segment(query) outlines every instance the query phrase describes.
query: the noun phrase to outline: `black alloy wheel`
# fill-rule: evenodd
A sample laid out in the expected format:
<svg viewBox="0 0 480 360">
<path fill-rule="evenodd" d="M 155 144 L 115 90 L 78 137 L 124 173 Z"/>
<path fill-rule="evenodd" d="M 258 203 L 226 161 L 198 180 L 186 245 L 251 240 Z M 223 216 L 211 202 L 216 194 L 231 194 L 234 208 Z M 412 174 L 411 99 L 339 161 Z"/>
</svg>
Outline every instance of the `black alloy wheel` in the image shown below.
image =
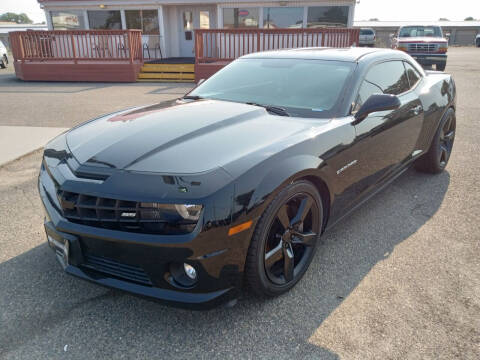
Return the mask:
<svg viewBox="0 0 480 360">
<path fill-rule="evenodd" d="M 440 150 L 439 148 L 440 157 L 439 162 L 441 167 L 445 168 L 447 164 L 450 157 L 453 146 L 455 134 L 455 126 L 456 126 L 454 117 L 451 115 L 443 125 L 441 129 L 439 143 Z"/>
<path fill-rule="evenodd" d="M 275 296 L 287 291 L 297 283 L 307 270 L 315 251 L 315 246 L 320 235 L 322 226 L 323 211 L 321 199 L 316 188 L 311 183 L 304 181 L 291 184 L 281 191 L 265 211 L 258 224 L 254 234 L 247 259 L 247 279 L 254 291 L 262 295 Z"/>
<path fill-rule="evenodd" d="M 416 162 L 415 167 L 421 171 L 431 173 L 439 173 L 443 171 L 447 165 L 451 155 L 455 138 L 456 128 L 456 118 L 454 110 L 450 108 L 442 119 L 433 140 L 429 150 Z"/>
</svg>

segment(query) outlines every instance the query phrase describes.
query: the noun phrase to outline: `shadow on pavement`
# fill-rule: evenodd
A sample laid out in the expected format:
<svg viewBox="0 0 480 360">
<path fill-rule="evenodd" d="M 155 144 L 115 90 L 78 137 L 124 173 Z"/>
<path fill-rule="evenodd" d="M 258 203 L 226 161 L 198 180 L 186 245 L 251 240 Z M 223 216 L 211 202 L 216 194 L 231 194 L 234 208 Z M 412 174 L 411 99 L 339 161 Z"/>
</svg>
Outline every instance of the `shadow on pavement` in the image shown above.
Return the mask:
<svg viewBox="0 0 480 360">
<path fill-rule="evenodd" d="M 338 359 L 337 355 L 328 350 L 309 343 L 309 338 L 322 323 L 349 295 L 377 263 L 390 255 L 395 247 L 414 233 L 438 211 L 450 182 L 448 171 L 436 176 L 425 175 L 410 170 L 385 190 L 324 236 L 305 278 L 289 293 L 276 299 L 260 300 L 246 293 L 236 306 L 230 309 L 220 308 L 206 312 L 196 312 L 172 308 L 116 291 L 102 288 L 69 276 L 62 272 L 51 251 L 45 243 L 5 262 L 0 264 L 0 277 L 3 289 L 0 295 L 1 322 L 0 333 L 0 352 L 23 358 L 30 356 L 29 349 L 50 358 L 64 356 L 63 346 L 68 344 L 68 356 L 75 358 L 105 356 L 109 358 L 129 357 L 148 358 L 156 357 L 165 358 L 293 358 Z"/>
</svg>

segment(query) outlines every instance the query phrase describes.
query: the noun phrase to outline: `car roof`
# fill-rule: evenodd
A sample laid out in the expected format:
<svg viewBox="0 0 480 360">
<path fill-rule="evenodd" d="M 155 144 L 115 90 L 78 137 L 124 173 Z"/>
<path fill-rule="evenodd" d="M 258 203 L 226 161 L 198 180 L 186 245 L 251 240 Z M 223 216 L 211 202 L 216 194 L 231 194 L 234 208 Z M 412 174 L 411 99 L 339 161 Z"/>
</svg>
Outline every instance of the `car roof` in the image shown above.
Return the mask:
<svg viewBox="0 0 480 360">
<path fill-rule="evenodd" d="M 364 59 L 367 60 L 374 58 L 389 58 L 405 59 L 405 53 L 397 50 L 374 48 L 353 47 L 349 48 L 333 48 L 319 47 L 317 48 L 304 48 L 280 50 L 268 51 L 249 54 L 241 57 L 241 59 L 268 58 L 283 58 L 294 59 L 323 60 L 352 62 L 359 62 Z"/>
</svg>

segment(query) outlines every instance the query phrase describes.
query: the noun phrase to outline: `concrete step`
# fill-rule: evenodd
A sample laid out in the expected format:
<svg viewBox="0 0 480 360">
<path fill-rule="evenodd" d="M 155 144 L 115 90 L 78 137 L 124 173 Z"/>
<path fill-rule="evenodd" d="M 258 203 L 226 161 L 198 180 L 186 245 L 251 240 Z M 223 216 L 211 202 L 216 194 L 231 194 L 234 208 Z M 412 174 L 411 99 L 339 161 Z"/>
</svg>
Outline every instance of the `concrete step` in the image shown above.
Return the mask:
<svg viewBox="0 0 480 360">
<path fill-rule="evenodd" d="M 137 79 L 137 82 L 151 82 L 160 83 L 165 82 L 182 83 L 194 83 L 194 80 L 188 80 L 170 79 L 139 79 L 141 78 Z"/>
<path fill-rule="evenodd" d="M 140 73 L 138 78 L 141 79 L 169 79 L 188 80 L 194 80 L 195 78 L 195 74 L 193 73 L 142 73 L 144 72 Z"/>
<path fill-rule="evenodd" d="M 176 73 L 174 72 L 183 73 L 194 73 L 194 64 L 144 64 L 141 69 L 141 72 L 149 72 L 147 73 L 154 72 L 152 73 L 159 72 L 169 72 Z"/>
</svg>

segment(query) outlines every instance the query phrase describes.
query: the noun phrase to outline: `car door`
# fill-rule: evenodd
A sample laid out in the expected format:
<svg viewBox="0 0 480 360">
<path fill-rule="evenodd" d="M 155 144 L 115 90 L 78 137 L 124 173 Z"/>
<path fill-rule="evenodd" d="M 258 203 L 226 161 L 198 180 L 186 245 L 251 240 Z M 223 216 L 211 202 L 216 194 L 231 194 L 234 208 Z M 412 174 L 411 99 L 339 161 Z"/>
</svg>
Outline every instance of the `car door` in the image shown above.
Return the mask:
<svg viewBox="0 0 480 360">
<path fill-rule="evenodd" d="M 374 65 L 368 70 L 358 92 L 354 113 L 371 95 L 380 93 L 396 95 L 400 99 L 401 107 L 395 110 L 372 113 L 363 120 L 355 124 L 356 140 L 351 150 L 356 162 L 355 181 L 355 197 L 358 201 L 382 182 L 387 180 L 398 172 L 404 163 L 411 159 L 421 131 L 423 122 L 423 108 L 414 86 L 410 85 L 407 72 L 402 60 L 382 62 Z"/>
</svg>

